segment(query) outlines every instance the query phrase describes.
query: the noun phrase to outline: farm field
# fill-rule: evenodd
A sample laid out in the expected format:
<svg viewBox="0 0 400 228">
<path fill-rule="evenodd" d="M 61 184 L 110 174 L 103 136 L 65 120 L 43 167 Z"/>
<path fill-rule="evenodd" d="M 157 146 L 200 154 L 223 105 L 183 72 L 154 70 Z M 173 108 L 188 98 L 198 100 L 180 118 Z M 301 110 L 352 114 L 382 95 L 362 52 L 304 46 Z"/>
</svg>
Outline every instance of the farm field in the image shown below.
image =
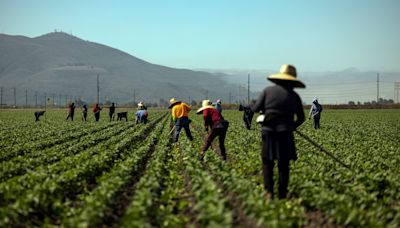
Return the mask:
<svg viewBox="0 0 400 228">
<path fill-rule="evenodd" d="M 193 140 L 189 142 L 183 131 L 177 144 L 172 144 L 169 134 L 169 114 L 167 110 L 149 111 L 149 122 L 145 125 L 135 125 L 131 111 L 129 121 L 108 121 L 106 110 L 102 112 L 100 122 L 95 122 L 90 114 L 89 121 L 82 123 L 78 111 L 74 122 L 65 121 L 66 111 L 49 111 L 35 123 L 32 110 L 0 110 L 0 227 L 62 226 L 69 227 L 295 227 L 400 227 L 400 110 L 326 110 L 322 115 L 320 131 L 312 129 L 310 120 L 303 124 L 299 130 L 330 151 L 351 168 L 345 168 L 320 151 L 299 135 L 295 134 L 299 160 L 292 163 L 289 186 L 289 197 L 285 200 L 267 200 L 264 194 L 260 153 L 260 129 L 253 120 L 252 130 L 246 130 L 243 125 L 241 111 L 223 110 L 223 116 L 230 121 L 226 142 L 228 160 L 224 162 L 219 158 L 216 144 L 207 152 L 203 162 L 199 160 L 197 154 L 203 144 L 204 131 L 202 125 L 202 117 L 191 111 Z"/>
</svg>

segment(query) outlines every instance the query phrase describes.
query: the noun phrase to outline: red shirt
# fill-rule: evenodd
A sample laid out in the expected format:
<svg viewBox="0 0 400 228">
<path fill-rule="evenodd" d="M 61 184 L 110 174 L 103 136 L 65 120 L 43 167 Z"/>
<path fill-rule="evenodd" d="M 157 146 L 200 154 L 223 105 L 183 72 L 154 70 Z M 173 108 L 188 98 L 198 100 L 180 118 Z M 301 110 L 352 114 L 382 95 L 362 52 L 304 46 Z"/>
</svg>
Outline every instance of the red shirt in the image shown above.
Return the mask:
<svg viewBox="0 0 400 228">
<path fill-rule="evenodd" d="M 203 109 L 204 127 L 210 126 L 213 128 L 219 121 L 223 119 L 223 118 L 220 112 L 214 108 L 208 108 L 204 110 Z"/>
</svg>

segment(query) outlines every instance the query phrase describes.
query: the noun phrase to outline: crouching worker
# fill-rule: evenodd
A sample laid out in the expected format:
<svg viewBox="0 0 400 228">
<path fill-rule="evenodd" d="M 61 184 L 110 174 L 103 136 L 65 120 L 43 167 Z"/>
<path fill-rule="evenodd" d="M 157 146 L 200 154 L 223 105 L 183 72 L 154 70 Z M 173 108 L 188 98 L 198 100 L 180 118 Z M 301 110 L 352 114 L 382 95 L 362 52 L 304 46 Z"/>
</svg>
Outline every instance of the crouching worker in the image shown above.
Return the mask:
<svg viewBox="0 0 400 228">
<path fill-rule="evenodd" d="M 215 107 L 211 106 L 211 102 L 208 100 L 202 100 L 202 107 L 195 113 L 199 114 L 203 114 L 204 124 L 205 129 L 208 133 L 210 126 L 211 130 L 202 149 L 199 156 L 201 160 L 203 160 L 205 153 L 211 145 L 212 142 L 218 135 L 219 139 L 219 146 L 221 154 L 222 159 L 226 161 L 226 155 L 225 148 L 224 144 L 227 131 L 229 124 L 229 122 L 225 120 L 219 111 Z"/>
<path fill-rule="evenodd" d="M 263 165 L 264 185 L 268 198 L 273 198 L 274 181 L 273 178 L 273 170 L 276 160 L 278 161 L 279 177 L 279 198 L 286 198 L 289 179 L 289 160 L 297 160 L 293 131 L 304 122 L 305 117 L 301 100 L 299 96 L 293 89 L 294 87 L 305 88 L 305 85 L 297 79 L 297 75 L 295 67 L 291 65 L 282 65 L 280 73 L 269 76 L 267 79 L 275 83 L 275 85 L 267 87 L 261 93 L 256 103 L 251 109 L 255 112 L 262 111 L 265 115 L 262 125 L 262 150 L 261 152 Z"/>
<path fill-rule="evenodd" d="M 35 113 L 34 111 L 35 121 L 39 121 L 39 117 L 44 115 L 45 111 L 36 111 Z"/>
<path fill-rule="evenodd" d="M 170 99 L 170 104 L 169 108 L 171 109 L 171 118 L 173 126 L 175 129 L 174 142 L 178 142 L 180 132 L 183 128 L 189 140 L 192 141 L 193 139 L 189 126 L 190 122 L 191 122 L 188 115 L 191 108 L 190 106 L 183 102 L 179 101 L 174 98 Z"/>
<path fill-rule="evenodd" d="M 148 112 L 144 109 L 144 105 L 139 103 L 138 107 L 138 111 L 136 113 L 136 124 L 141 123 L 142 123 L 146 124 L 147 122 Z"/>
</svg>

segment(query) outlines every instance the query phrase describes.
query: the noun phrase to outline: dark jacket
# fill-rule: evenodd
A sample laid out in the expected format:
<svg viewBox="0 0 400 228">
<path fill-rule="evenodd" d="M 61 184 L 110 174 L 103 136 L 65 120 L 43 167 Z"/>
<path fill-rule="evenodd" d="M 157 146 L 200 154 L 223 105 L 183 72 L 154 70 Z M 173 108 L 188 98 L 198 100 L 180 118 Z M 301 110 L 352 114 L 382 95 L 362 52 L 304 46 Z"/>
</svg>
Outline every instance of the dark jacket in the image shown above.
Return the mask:
<svg viewBox="0 0 400 228">
<path fill-rule="evenodd" d="M 317 102 L 319 101 L 313 101 L 312 105 L 311 106 L 309 115 L 311 118 L 311 116 L 316 118 L 320 118 L 320 115 L 323 109 L 321 105 Z"/>
<path fill-rule="evenodd" d="M 299 126 L 303 123 L 305 118 L 303 109 L 302 102 L 299 96 L 291 87 L 287 87 L 282 85 L 273 85 L 275 86 L 266 87 L 261 93 L 256 103 L 252 107 L 252 112 L 257 112 L 261 111 L 265 114 L 265 118 L 263 124 L 263 129 L 270 131 L 275 131 L 279 132 L 288 131 L 293 131 Z M 294 116 L 296 115 L 296 121 Z"/>
</svg>

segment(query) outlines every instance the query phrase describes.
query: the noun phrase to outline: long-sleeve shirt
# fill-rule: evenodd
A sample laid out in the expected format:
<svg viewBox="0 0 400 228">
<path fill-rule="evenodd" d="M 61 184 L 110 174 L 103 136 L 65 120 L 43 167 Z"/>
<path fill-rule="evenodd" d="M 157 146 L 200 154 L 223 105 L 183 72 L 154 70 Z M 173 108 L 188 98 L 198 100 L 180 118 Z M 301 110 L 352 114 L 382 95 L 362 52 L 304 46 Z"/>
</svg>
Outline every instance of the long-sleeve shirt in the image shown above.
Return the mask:
<svg viewBox="0 0 400 228">
<path fill-rule="evenodd" d="M 139 118 L 142 118 L 147 115 L 147 111 L 145 110 L 140 110 L 136 112 L 136 116 Z"/>
<path fill-rule="evenodd" d="M 75 109 L 75 106 L 73 105 L 69 105 L 69 113 L 74 113 Z"/>
<path fill-rule="evenodd" d="M 313 116 L 311 117 L 320 117 L 320 113 L 321 113 L 323 109 L 321 105 L 319 103 L 315 103 L 313 102 L 310 109 L 309 116 L 309 117 Z"/>
<path fill-rule="evenodd" d="M 221 114 L 217 109 L 213 108 L 207 108 L 203 110 L 204 127 L 206 127 L 210 126 L 211 128 L 215 127 L 216 123 L 217 125 L 219 121 L 223 119 L 222 115 Z"/>
<path fill-rule="evenodd" d="M 285 131 L 293 131 L 304 122 L 305 117 L 301 100 L 298 94 L 291 88 L 280 85 L 273 85 L 275 86 L 266 87 L 261 93 L 256 103 L 252 107 L 252 111 L 257 112 L 262 111 L 266 115 L 263 124 L 263 128 L 270 131 L 276 131 L 280 132 Z M 293 119 L 296 114 L 296 120 Z"/>
<path fill-rule="evenodd" d="M 185 103 L 181 102 L 173 106 L 171 112 L 173 122 L 180 118 L 184 117 L 188 117 L 188 114 L 191 109 L 191 107 Z"/>
</svg>

